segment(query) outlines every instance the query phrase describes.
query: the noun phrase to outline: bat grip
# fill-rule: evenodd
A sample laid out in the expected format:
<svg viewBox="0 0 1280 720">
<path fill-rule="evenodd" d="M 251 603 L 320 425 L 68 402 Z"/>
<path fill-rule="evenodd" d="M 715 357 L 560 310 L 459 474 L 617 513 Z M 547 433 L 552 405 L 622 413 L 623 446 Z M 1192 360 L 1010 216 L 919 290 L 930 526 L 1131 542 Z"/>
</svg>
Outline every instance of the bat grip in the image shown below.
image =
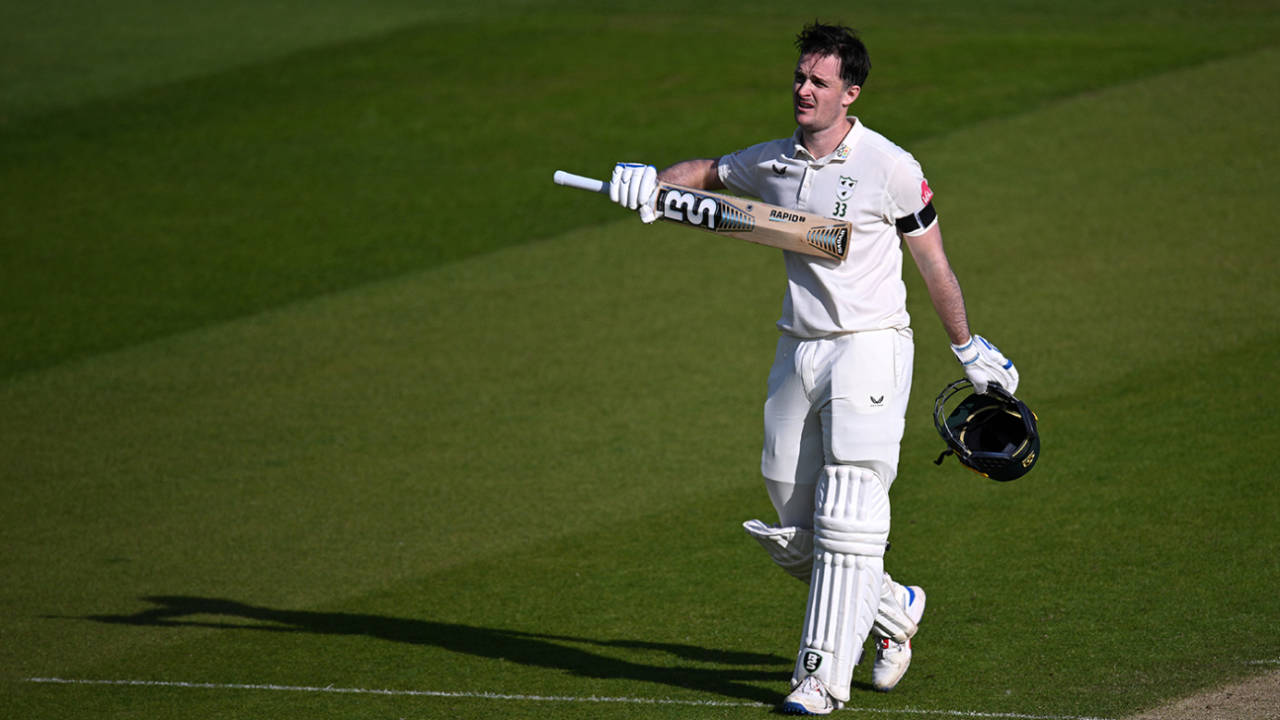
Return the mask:
<svg viewBox="0 0 1280 720">
<path fill-rule="evenodd" d="M 570 173 L 562 170 L 558 170 L 554 173 L 553 180 L 555 184 L 588 191 L 607 194 L 609 190 L 608 184 L 600 180 Z"/>
</svg>

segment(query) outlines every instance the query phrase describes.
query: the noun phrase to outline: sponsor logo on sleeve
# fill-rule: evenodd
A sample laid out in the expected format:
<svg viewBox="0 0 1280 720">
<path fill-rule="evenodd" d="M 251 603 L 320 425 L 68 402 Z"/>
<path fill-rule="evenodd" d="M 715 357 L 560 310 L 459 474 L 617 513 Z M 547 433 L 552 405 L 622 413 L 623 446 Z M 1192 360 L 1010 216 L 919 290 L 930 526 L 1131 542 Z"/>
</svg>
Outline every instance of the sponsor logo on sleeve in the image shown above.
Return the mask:
<svg viewBox="0 0 1280 720">
<path fill-rule="evenodd" d="M 929 186 L 927 180 L 922 180 L 921 187 L 921 199 L 924 204 L 928 204 L 931 200 L 933 196 L 933 192 Z"/>
</svg>

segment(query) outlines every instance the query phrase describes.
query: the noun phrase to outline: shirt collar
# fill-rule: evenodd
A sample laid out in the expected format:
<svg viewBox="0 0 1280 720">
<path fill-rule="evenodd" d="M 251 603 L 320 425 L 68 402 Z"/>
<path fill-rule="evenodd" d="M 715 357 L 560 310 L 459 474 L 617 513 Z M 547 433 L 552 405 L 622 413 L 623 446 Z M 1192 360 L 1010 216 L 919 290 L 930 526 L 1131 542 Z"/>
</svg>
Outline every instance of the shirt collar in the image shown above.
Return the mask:
<svg viewBox="0 0 1280 720">
<path fill-rule="evenodd" d="M 802 142 L 802 133 L 798 127 L 793 135 L 794 149 L 791 158 L 798 159 L 807 159 L 824 165 L 830 162 L 844 162 L 851 154 L 854 147 L 864 132 L 865 128 L 856 116 L 850 116 L 850 128 L 841 142 L 832 153 L 822 158 L 814 158 Z"/>
</svg>

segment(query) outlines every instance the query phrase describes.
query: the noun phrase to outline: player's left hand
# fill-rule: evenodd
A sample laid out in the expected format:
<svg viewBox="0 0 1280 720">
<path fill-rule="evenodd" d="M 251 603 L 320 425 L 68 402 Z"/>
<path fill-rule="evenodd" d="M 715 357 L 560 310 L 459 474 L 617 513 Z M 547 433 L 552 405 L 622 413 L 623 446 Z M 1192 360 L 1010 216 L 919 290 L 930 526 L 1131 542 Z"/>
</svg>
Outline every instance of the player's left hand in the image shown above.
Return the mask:
<svg viewBox="0 0 1280 720">
<path fill-rule="evenodd" d="M 611 200 L 629 209 L 638 210 L 640 218 L 645 224 L 654 222 L 657 218 L 654 200 L 657 192 L 657 172 L 655 166 L 636 163 L 616 163 L 609 185 L 609 193 Z"/>
<path fill-rule="evenodd" d="M 1019 382 L 1019 374 L 1012 361 L 1007 358 L 992 344 L 980 335 L 972 335 L 969 341 L 963 345 L 951 345 L 952 350 L 962 365 L 966 376 L 973 385 L 976 393 L 982 394 L 987 392 L 989 383 L 996 382 L 1011 394 L 1015 393 Z"/>
</svg>

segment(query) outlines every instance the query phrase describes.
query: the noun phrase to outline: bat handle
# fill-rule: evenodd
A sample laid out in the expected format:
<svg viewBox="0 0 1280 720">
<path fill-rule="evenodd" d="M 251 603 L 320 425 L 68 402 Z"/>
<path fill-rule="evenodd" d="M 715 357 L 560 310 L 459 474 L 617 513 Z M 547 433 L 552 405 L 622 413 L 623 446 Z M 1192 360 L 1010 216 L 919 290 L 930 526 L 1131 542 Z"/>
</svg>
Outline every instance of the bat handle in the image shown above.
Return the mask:
<svg viewBox="0 0 1280 720">
<path fill-rule="evenodd" d="M 565 186 L 588 191 L 607 194 L 609 190 L 608 184 L 600 180 L 570 173 L 562 170 L 558 170 L 554 173 L 553 180 L 557 185 Z"/>
</svg>

